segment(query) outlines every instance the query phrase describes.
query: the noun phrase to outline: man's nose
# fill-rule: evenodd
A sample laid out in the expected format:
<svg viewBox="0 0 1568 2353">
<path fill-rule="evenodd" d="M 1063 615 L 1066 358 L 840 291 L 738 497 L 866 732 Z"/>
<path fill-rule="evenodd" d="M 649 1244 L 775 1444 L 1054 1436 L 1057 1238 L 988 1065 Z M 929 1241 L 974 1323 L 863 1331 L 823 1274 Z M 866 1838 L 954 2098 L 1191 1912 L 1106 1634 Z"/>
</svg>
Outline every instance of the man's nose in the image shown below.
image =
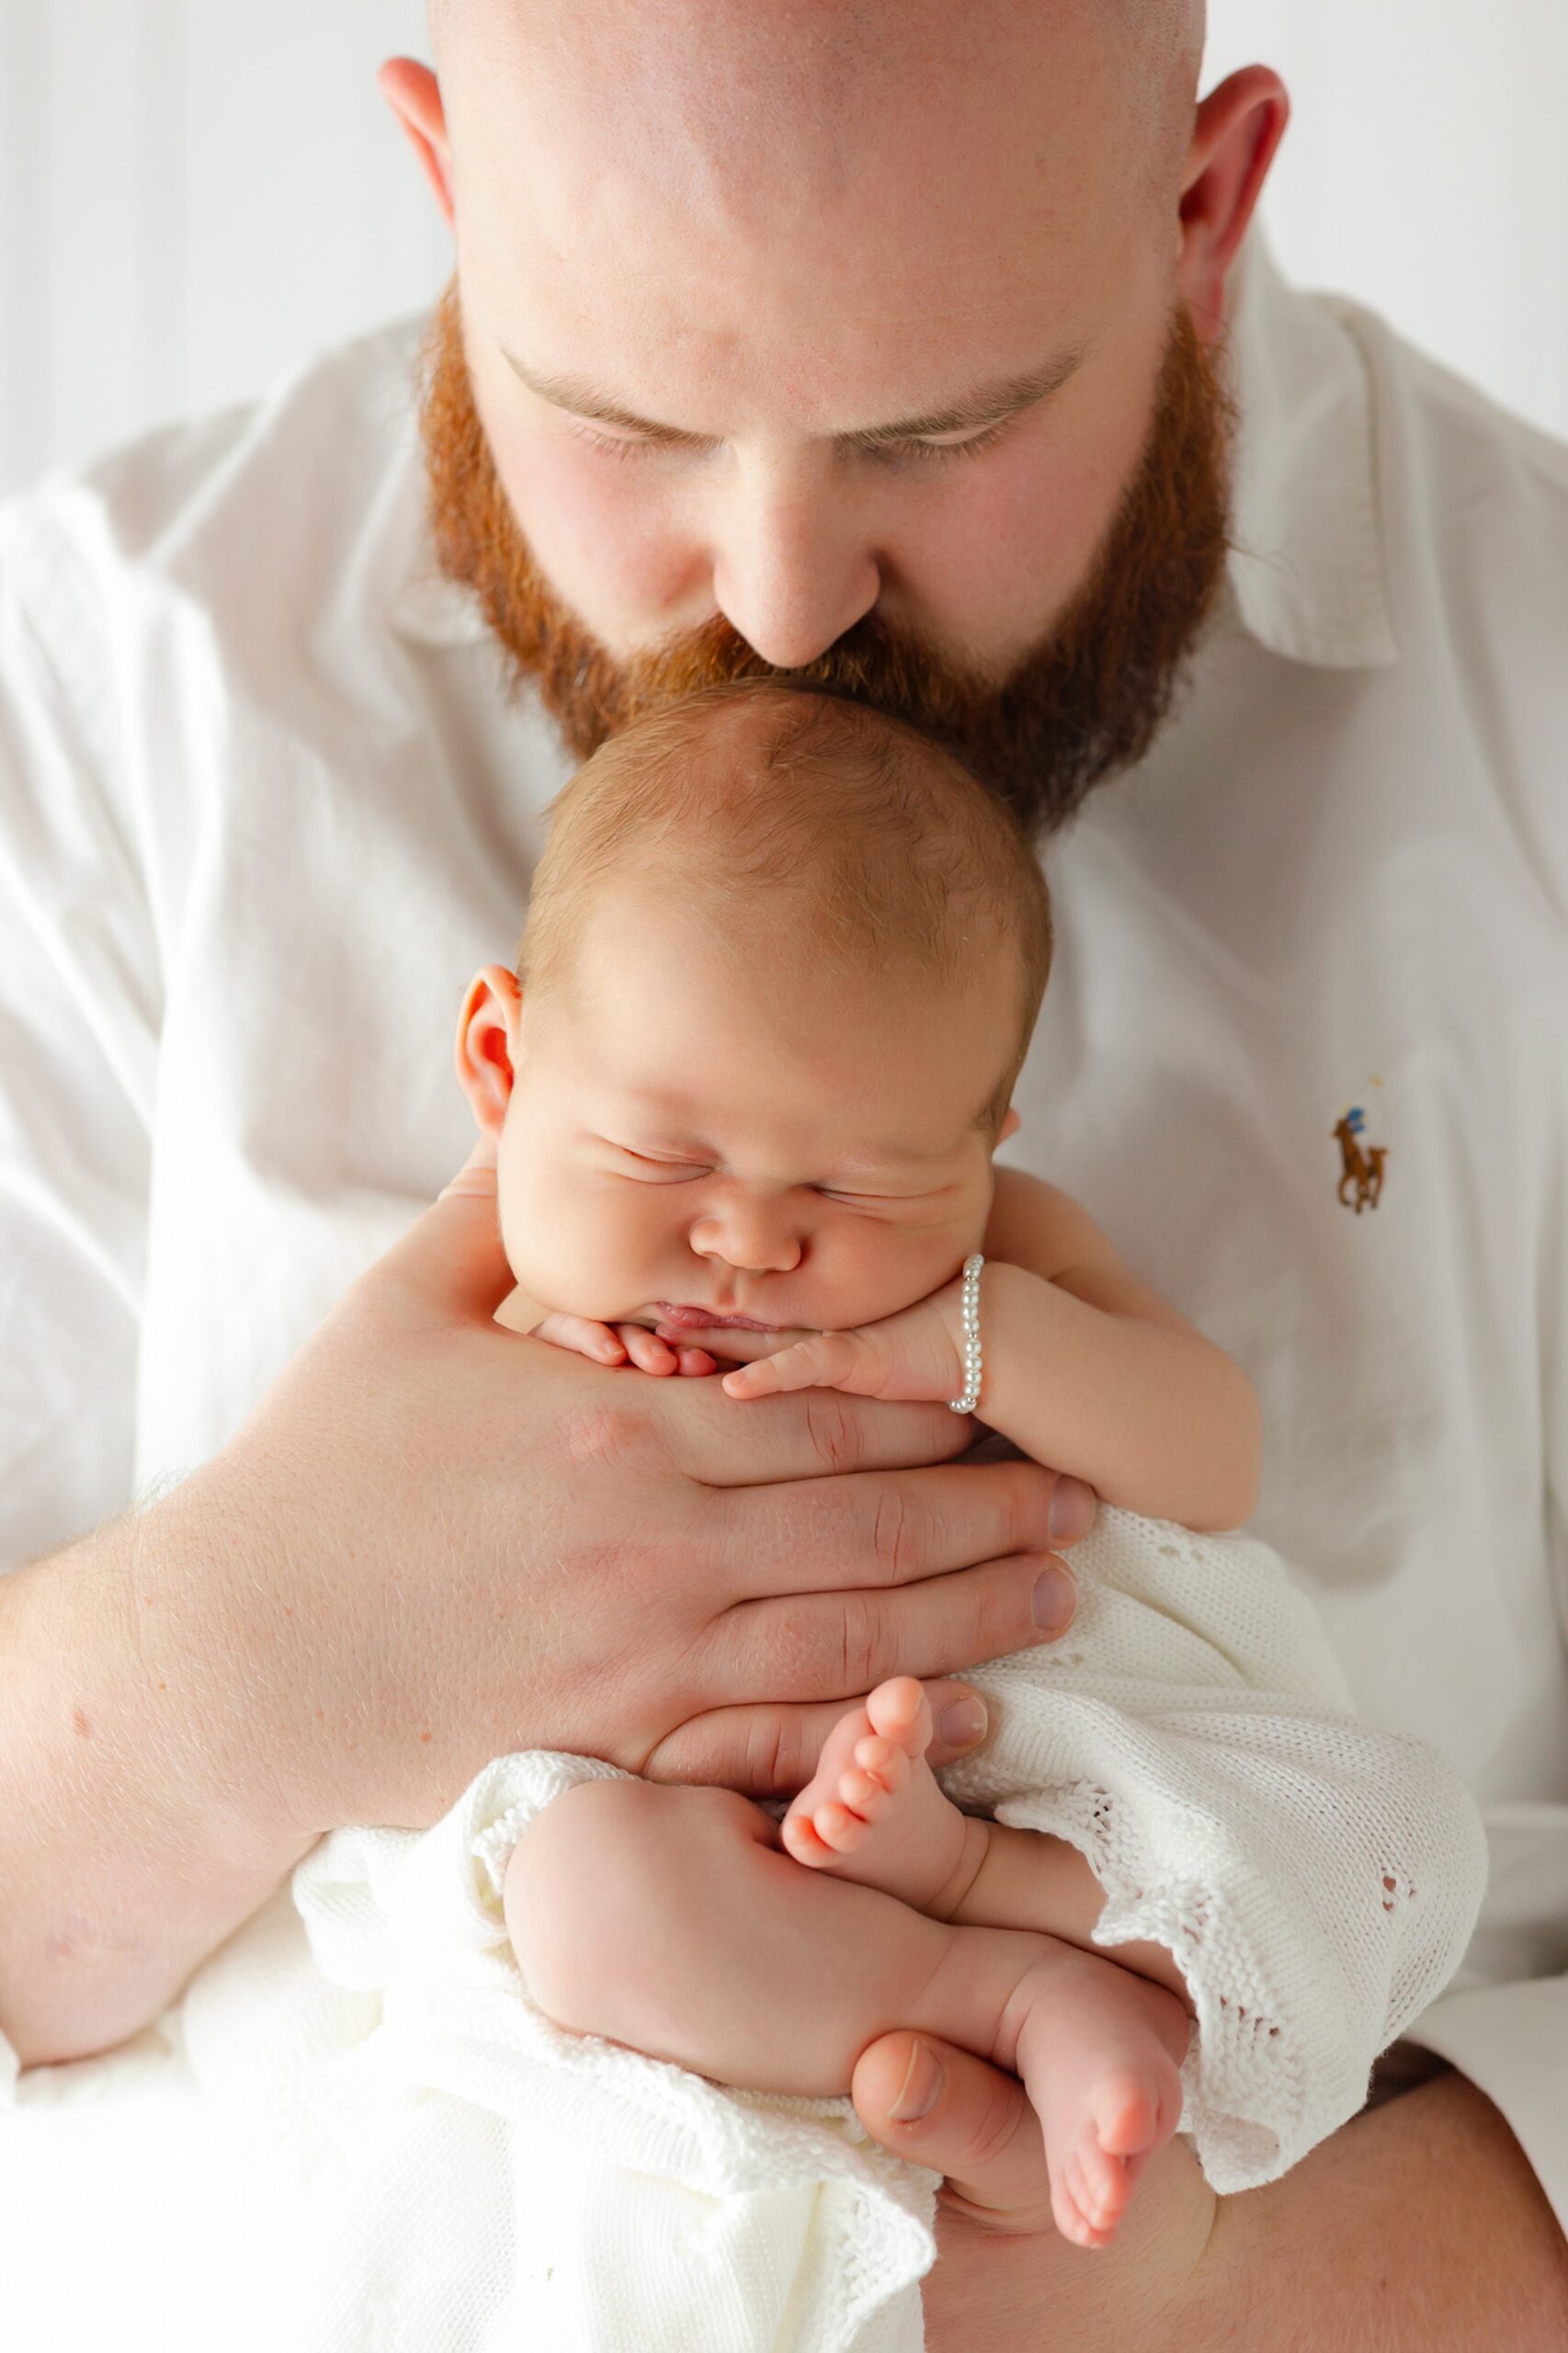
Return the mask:
<svg viewBox="0 0 1568 2353">
<path fill-rule="evenodd" d="M 801 1262 L 804 1244 L 799 1219 L 790 1214 L 787 1200 L 738 1196 L 694 1220 L 688 1238 L 693 1253 L 745 1272 L 790 1271 Z"/>
<path fill-rule="evenodd" d="M 738 460 L 721 510 L 715 517 L 712 552 L 714 597 L 720 610 L 756 654 L 778 668 L 800 668 L 824 653 L 875 604 L 881 581 L 875 550 L 857 523 L 854 502 L 826 456 L 813 453 L 796 461 L 755 455 Z"/>
</svg>

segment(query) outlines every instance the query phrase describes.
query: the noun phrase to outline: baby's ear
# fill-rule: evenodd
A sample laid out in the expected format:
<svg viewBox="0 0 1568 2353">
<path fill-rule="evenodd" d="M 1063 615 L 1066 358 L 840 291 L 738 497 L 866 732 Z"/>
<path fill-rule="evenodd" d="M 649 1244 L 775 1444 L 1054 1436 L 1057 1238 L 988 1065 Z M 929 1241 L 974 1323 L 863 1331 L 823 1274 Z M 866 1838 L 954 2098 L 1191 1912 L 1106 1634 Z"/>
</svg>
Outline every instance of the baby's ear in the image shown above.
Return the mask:
<svg viewBox="0 0 1568 2353">
<path fill-rule="evenodd" d="M 500 965 L 488 965 L 476 975 L 465 995 L 459 1019 L 455 1055 L 457 1074 L 482 1134 L 499 1139 L 514 1084 L 514 1056 L 521 998 L 517 976 Z"/>
<path fill-rule="evenodd" d="M 998 1145 L 1006 1141 L 1018 1130 L 1021 1124 L 1021 1117 L 1015 1108 L 1009 1107 L 1001 1124 L 996 1140 Z"/>
</svg>

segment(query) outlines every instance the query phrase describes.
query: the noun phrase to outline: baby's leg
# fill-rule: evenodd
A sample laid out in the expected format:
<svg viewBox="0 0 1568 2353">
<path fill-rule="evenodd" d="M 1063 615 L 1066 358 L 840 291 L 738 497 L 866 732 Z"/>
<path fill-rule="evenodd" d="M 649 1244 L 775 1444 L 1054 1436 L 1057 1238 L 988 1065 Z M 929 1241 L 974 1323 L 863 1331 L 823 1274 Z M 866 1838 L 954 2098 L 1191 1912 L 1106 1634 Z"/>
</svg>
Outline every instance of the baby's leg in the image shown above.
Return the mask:
<svg viewBox="0 0 1568 2353">
<path fill-rule="evenodd" d="M 1189 2026 L 1176 1996 L 1105 1959 L 1078 1950 L 1081 1970 L 1061 1978 L 1053 2004 L 1036 2012 L 1021 2037 L 1017 2065 L 1043 2125 L 1058 2223 L 1082 2244 L 1105 2244 L 1125 2207 L 1142 2165 L 1174 2131 L 1181 2101 L 1169 2067 L 1185 2054 Z M 925 1761 L 933 1729 L 923 1687 L 906 1677 L 878 1687 L 863 1707 L 847 1711 L 828 1737 L 812 1781 L 795 1799 L 781 1827 L 789 1853 L 815 1870 L 877 1888 L 946 1920 L 958 1915 L 1006 1921 L 1010 1915 L 981 1908 L 990 1879 L 982 1879 L 992 1833 L 951 1804 Z M 1070 2230 L 1062 2207 L 1070 2206 L 1082 2229 Z"/>
<path fill-rule="evenodd" d="M 845 2094 L 858 2054 L 882 2033 L 905 2026 L 944 2038 L 1020 2072 L 1037 2101 L 1048 2075 L 1075 2064 L 1101 2087 L 1119 2062 L 1141 2079 L 1153 2076 L 1165 2139 L 1178 2114 L 1177 2057 L 1144 2011 L 1161 1992 L 1046 1936 L 936 1922 L 877 1891 L 798 1868 L 778 1845 L 776 1825 L 756 1807 L 727 1791 L 614 1781 L 582 1784 L 548 1807 L 519 1841 L 505 1882 L 507 1923 L 531 1996 L 563 2028 L 606 2037 L 742 2086 L 811 2096 Z M 1098 2244 L 1106 2234 L 1097 2202 L 1074 2169 L 1075 2145 L 1061 2132 L 1047 2137 L 1058 2222 L 1079 2244 Z M 1103 1976 L 1129 1989 L 1117 2031 L 1108 2023 L 1117 2004 L 1091 1996 L 1091 1979 Z"/>
</svg>

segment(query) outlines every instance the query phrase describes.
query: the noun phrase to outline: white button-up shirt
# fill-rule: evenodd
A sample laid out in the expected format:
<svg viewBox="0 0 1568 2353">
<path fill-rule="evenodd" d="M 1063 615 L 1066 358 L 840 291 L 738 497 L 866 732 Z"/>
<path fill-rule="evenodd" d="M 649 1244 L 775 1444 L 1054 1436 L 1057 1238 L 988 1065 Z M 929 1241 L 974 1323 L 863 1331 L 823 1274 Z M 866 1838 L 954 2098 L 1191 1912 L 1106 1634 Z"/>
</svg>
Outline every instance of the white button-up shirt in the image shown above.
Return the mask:
<svg viewBox="0 0 1568 2353">
<path fill-rule="evenodd" d="M 1101 787 L 1048 855 L 1061 944 L 1007 1154 L 1080 1197 L 1138 1269 L 1244 1363 L 1261 1390 L 1269 1438 L 1258 1530 L 1317 1598 L 1365 1712 L 1444 1747 L 1482 1802 L 1494 1850 L 1493 1888 L 1466 1975 L 1421 2030 L 1491 2094 L 1568 2219 L 1568 454 L 1414 353 L 1364 310 L 1287 290 L 1255 239 L 1241 275 L 1233 345 L 1243 420 L 1229 589 L 1178 712 L 1136 772 Z M 548 802 L 569 766 L 548 721 L 505 692 L 503 664 L 468 600 L 433 574 L 409 382 L 416 330 L 403 326 L 330 356 L 256 405 L 166 434 L 10 505 L 0 527 L 0 1561 L 41 1551 L 222 1445 L 344 1286 L 447 1180 L 472 1133 L 449 1066 L 451 1020 L 472 970 L 514 949 Z M 6 2204 L 78 2196 L 80 2149 L 51 2175 L 34 2152 Z M 1347 1117 L 1356 1151 L 1383 1154 L 1381 1194 L 1358 1210 L 1335 1131 Z"/>
</svg>

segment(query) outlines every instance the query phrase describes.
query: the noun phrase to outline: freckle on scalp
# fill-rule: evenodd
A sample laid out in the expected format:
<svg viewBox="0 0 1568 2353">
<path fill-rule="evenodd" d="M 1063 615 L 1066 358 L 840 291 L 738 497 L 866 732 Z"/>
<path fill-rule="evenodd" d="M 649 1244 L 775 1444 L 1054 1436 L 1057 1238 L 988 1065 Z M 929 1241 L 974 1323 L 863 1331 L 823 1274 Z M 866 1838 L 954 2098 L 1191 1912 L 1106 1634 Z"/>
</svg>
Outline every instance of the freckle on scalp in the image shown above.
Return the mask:
<svg viewBox="0 0 1568 2353">
<path fill-rule="evenodd" d="M 84 1711 L 78 1707 L 73 1711 L 73 1722 L 74 1733 L 85 1738 L 92 1738 L 92 1729 L 90 1723 Z"/>
</svg>

